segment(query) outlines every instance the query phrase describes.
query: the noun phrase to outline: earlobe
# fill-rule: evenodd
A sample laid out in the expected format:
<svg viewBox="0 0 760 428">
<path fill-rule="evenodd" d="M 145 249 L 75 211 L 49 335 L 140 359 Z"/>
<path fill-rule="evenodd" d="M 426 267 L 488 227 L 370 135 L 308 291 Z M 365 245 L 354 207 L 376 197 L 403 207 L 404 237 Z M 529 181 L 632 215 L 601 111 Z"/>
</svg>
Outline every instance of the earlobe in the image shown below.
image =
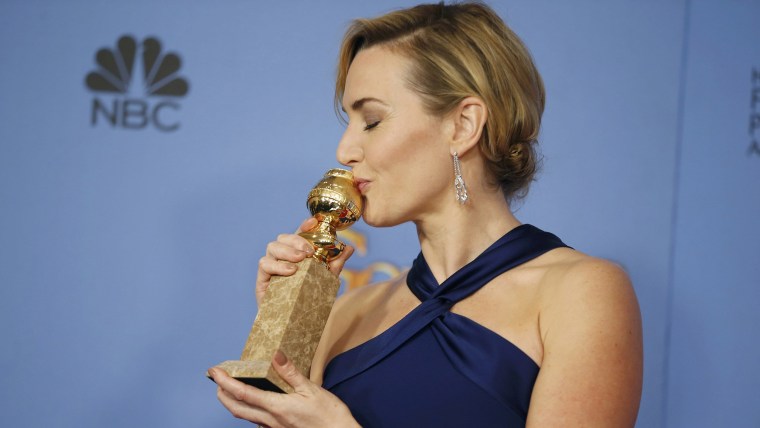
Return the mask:
<svg viewBox="0 0 760 428">
<path fill-rule="evenodd" d="M 461 156 L 477 145 L 481 137 L 487 118 L 487 108 L 483 100 L 477 97 L 467 97 L 460 102 L 453 112 L 454 128 L 454 133 L 451 146 L 451 153 L 457 152 Z"/>
</svg>

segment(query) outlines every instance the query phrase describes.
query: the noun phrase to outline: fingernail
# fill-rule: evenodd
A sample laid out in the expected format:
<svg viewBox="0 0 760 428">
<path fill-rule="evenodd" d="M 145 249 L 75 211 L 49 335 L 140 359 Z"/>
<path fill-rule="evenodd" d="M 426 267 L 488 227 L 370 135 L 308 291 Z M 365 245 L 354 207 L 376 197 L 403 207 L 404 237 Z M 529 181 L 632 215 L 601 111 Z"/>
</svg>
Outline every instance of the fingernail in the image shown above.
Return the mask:
<svg viewBox="0 0 760 428">
<path fill-rule="evenodd" d="M 276 363 L 281 366 L 285 365 L 287 362 L 287 358 L 284 353 L 279 350 L 277 351 L 276 351 L 273 358 Z"/>
<path fill-rule="evenodd" d="M 214 377 L 215 377 L 216 373 L 215 369 L 214 368 L 210 368 L 209 370 L 208 368 L 208 372 L 209 376 Z"/>
</svg>

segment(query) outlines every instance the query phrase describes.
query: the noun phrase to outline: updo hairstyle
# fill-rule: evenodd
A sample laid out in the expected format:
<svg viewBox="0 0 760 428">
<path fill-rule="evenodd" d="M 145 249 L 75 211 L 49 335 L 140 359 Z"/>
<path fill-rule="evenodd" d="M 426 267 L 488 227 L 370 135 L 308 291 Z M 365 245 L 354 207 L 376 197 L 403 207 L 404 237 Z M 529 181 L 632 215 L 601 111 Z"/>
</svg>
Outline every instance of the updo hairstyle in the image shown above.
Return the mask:
<svg viewBox="0 0 760 428">
<path fill-rule="evenodd" d="M 524 197 L 538 167 L 538 158 L 535 149 L 545 102 L 545 94 L 542 80 L 526 47 L 490 7 L 480 3 L 470 2 L 445 5 L 441 4 L 426 4 L 392 12 L 376 18 L 354 20 L 348 29 L 340 49 L 335 91 L 335 109 L 339 112 L 350 65 L 359 51 L 379 44 L 409 59 L 412 63 L 408 83 L 409 87 L 421 96 L 423 104 L 429 113 L 441 116 L 449 112 L 468 96 L 475 96 L 483 100 L 489 111 L 479 146 L 486 159 L 486 164 L 492 183 L 500 186 L 508 201 Z"/>
</svg>

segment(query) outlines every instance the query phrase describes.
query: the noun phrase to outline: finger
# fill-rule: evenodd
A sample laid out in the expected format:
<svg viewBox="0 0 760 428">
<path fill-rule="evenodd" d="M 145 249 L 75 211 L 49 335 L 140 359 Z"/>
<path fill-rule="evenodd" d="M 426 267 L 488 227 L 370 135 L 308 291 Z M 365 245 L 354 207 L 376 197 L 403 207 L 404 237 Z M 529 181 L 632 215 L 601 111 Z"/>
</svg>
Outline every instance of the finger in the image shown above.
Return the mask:
<svg viewBox="0 0 760 428">
<path fill-rule="evenodd" d="M 264 257 L 259 260 L 259 271 L 257 277 L 257 284 L 264 282 L 268 282 L 272 276 L 276 275 L 283 276 L 289 276 L 295 273 L 297 269 L 295 263 L 297 262 L 282 261 L 269 257 Z"/>
<path fill-rule="evenodd" d="M 264 293 L 268 290 L 270 283 L 271 275 L 268 274 L 262 271 L 261 266 L 259 268 L 255 284 L 255 291 L 257 300 L 260 304 L 263 297 Z"/>
<path fill-rule="evenodd" d="M 286 355 L 278 349 L 273 356 L 273 366 L 275 370 L 288 384 L 294 388 L 295 392 L 304 392 L 310 388 L 312 384 L 310 380 L 303 375 L 300 371 Z"/>
<path fill-rule="evenodd" d="M 255 288 L 255 294 L 257 305 L 260 306 L 262 305 L 265 294 L 268 289 L 270 284 L 268 281 L 264 282 L 261 282 L 257 281 Z"/>
<path fill-rule="evenodd" d="M 289 235 L 300 239 L 300 241 L 295 241 L 295 245 L 288 243 L 278 241 L 270 242 L 267 246 L 266 254 L 264 257 L 274 258 L 276 260 L 284 260 L 296 263 L 301 261 L 313 252 L 313 247 L 304 239 L 295 235 Z"/>
<path fill-rule="evenodd" d="M 337 258 L 330 261 L 329 265 L 329 269 L 334 275 L 339 275 L 348 259 L 351 257 L 354 252 L 354 247 L 347 245 L 344 250 Z"/>
<path fill-rule="evenodd" d="M 259 424 L 263 424 L 268 426 L 273 425 L 276 421 L 274 417 L 265 410 L 248 404 L 238 400 L 230 393 L 219 387 L 217 391 L 217 397 L 221 404 L 235 417 L 239 419 L 244 419 Z"/>
<path fill-rule="evenodd" d="M 258 266 L 258 270 L 255 285 L 255 292 L 258 304 L 260 304 L 266 291 L 268 290 L 270 284 L 270 280 L 273 275 L 289 276 L 295 273 L 298 269 L 294 265 L 288 262 L 277 262 L 268 257 L 264 257 L 259 260 Z"/>
<path fill-rule="evenodd" d="M 276 242 L 277 242 L 308 253 L 313 251 L 313 244 L 303 237 L 297 234 L 281 234 L 277 237 Z"/>
<path fill-rule="evenodd" d="M 295 232 L 296 235 L 305 231 L 309 231 L 314 228 L 318 225 L 318 221 L 313 217 L 310 217 L 302 222 L 301 224 Z"/>
<path fill-rule="evenodd" d="M 273 394 L 269 392 L 261 390 L 252 386 L 245 384 L 229 376 L 224 370 L 217 368 L 213 368 L 208 371 L 212 378 L 220 388 L 231 395 L 235 400 L 244 402 L 249 405 L 256 407 L 264 407 L 267 403 L 267 394 Z"/>
</svg>

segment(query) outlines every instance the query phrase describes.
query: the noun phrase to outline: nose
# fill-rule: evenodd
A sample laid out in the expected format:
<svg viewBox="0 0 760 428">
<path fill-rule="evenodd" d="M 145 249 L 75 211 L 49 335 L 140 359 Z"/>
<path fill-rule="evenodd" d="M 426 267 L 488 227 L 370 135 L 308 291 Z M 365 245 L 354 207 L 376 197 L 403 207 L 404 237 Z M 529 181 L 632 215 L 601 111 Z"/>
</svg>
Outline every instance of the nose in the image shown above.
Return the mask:
<svg viewBox="0 0 760 428">
<path fill-rule="evenodd" d="M 352 167 L 363 159 L 363 152 L 357 139 L 354 135 L 350 125 L 346 127 L 346 128 L 336 150 L 336 157 L 339 163 L 348 167 Z"/>
</svg>

